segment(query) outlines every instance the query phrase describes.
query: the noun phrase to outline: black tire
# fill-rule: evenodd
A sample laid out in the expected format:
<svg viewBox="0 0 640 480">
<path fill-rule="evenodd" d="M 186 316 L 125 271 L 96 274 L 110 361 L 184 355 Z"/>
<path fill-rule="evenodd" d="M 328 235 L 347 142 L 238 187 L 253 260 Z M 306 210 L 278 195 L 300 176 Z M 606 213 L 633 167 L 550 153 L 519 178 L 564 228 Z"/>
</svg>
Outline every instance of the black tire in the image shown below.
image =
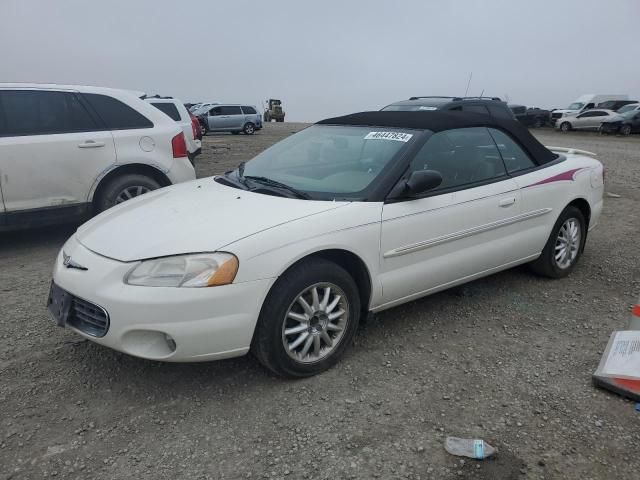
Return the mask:
<svg viewBox="0 0 640 480">
<path fill-rule="evenodd" d="M 631 125 L 622 125 L 620 129 L 620 134 L 624 136 L 626 136 L 630 135 L 632 130 Z"/>
<path fill-rule="evenodd" d="M 539 258 L 532 262 L 530 265 L 533 271 L 537 274 L 551 278 L 562 278 L 568 276 L 573 270 L 577 264 L 584 249 L 587 231 L 587 226 L 584 216 L 580 210 L 573 206 L 568 206 L 561 213 L 552 230 L 548 240 Z M 566 222 L 573 218 L 579 223 L 580 239 L 575 258 L 571 261 L 570 265 L 563 268 L 558 263 L 555 257 L 556 244 L 560 230 Z"/>
<path fill-rule="evenodd" d="M 160 188 L 161 186 L 155 179 L 141 174 L 126 174 L 117 177 L 109 181 L 101 190 L 95 204 L 96 209 L 98 213 L 108 209 L 120 202 L 121 195 L 126 196 L 123 192 L 128 191 L 131 195 L 137 191 L 144 193 Z M 138 195 L 132 195 L 132 198 Z"/>
<path fill-rule="evenodd" d="M 244 125 L 243 130 L 244 134 L 247 135 L 253 135 L 255 132 L 255 124 L 251 123 L 253 122 L 248 122 Z"/>
<path fill-rule="evenodd" d="M 358 290 L 354 280 L 343 268 L 332 262 L 323 259 L 313 258 L 295 265 L 277 280 L 268 295 L 262 307 L 251 344 L 251 352 L 265 367 L 280 376 L 295 378 L 312 376 L 327 370 L 338 361 L 352 342 L 357 329 L 361 312 Z M 348 306 L 345 325 L 340 338 L 334 349 L 313 363 L 305 363 L 296 360 L 285 350 L 283 329 L 286 324 L 289 310 L 301 293 L 319 283 L 328 283 L 338 287 L 344 294 Z"/>
<path fill-rule="evenodd" d="M 279 122 L 284 122 L 284 118 L 280 118 L 275 121 Z"/>
<path fill-rule="evenodd" d="M 205 125 L 201 124 L 200 129 L 201 127 L 201 135 L 202 137 L 206 136 L 209 132 L 209 130 Z"/>
<path fill-rule="evenodd" d="M 568 122 L 562 122 L 560 126 L 560 130 L 565 133 L 566 133 L 572 130 L 572 127 L 570 123 Z"/>
</svg>

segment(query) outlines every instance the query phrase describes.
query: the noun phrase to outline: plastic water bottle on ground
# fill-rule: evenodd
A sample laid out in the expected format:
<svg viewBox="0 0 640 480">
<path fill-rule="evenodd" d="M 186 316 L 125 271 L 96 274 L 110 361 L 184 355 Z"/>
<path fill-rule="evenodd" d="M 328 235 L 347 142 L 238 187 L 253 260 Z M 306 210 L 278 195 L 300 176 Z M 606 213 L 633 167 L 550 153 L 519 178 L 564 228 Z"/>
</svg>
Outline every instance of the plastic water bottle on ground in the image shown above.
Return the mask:
<svg viewBox="0 0 640 480">
<path fill-rule="evenodd" d="M 445 443 L 445 450 L 449 453 L 456 456 L 461 456 L 481 460 L 490 456 L 496 453 L 496 449 L 480 439 L 467 439 L 455 437 L 447 437 Z"/>
</svg>

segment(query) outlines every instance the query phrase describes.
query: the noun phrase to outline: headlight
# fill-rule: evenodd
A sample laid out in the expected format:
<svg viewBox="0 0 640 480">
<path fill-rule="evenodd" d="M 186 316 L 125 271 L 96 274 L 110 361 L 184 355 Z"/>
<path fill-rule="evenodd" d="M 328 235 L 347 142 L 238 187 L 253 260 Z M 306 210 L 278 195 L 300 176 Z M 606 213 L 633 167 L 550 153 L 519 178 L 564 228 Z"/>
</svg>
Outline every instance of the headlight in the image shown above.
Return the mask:
<svg viewBox="0 0 640 480">
<path fill-rule="evenodd" d="M 128 285 L 161 287 L 206 287 L 224 285 L 232 283 L 237 272 L 239 263 L 236 257 L 229 253 L 218 252 L 214 253 L 188 254 L 142 261 L 125 276 L 124 281 Z"/>
</svg>

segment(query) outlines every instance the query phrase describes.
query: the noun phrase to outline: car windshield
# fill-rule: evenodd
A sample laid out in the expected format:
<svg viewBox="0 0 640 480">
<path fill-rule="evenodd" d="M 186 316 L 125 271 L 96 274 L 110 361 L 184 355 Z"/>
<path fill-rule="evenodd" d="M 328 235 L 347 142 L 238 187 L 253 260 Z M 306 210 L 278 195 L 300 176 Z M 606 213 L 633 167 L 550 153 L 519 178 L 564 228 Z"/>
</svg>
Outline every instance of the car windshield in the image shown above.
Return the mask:
<svg viewBox="0 0 640 480">
<path fill-rule="evenodd" d="M 637 112 L 633 110 L 628 110 L 624 112 L 618 112 L 619 115 L 625 118 L 632 118 Z"/>
<path fill-rule="evenodd" d="M 578 110 L 582 109 L 585 104 L 580 102 L 574 102 L 567 107 L 567 110 Z"/>
<path fill-rule="evenodd" d="M 343 198 L 348 199 L 365 199 L 367 191 L 374 187 L 374 182 L 398 154 L 415 140 L 419 132 L 415 130 L 375 127 L 314 125 L 279 142 L 244 164 L 243 168 L 235 171 L 236 177 L 251 181 L 252 177 L 266 184 L 265 179 L 285 185 L 306 194 L 311 198 L 318 199 Z"/>
<path fill-rule="evenodd" d="M 638 105 L 636 104 L 628 104 L 630 105 L 626 105 L 617 110 L 617 112 L 621 114 L 623 113 L 635 111 L 638 107 Z"/>
</svg>

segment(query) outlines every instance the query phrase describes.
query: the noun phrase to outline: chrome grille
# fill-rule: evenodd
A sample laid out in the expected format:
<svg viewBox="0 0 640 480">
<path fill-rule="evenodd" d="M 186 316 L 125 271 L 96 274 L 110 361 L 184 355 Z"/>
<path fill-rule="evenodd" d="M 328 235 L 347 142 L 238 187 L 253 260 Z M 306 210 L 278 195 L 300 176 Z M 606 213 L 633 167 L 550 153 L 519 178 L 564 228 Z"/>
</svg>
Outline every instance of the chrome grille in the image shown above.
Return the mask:
<svg viewBox="0 0 640 480">
<path fill-rule="evenodd" d="M 102 337 L 107 333 L 109 326 L 109 317 L 107 313 L 103 308 L 99 306 L 76 297 L 74 297 L 72 301 L 67 323 L 77 329 L 89 335 L 97 337 Z"/>
</svg>

